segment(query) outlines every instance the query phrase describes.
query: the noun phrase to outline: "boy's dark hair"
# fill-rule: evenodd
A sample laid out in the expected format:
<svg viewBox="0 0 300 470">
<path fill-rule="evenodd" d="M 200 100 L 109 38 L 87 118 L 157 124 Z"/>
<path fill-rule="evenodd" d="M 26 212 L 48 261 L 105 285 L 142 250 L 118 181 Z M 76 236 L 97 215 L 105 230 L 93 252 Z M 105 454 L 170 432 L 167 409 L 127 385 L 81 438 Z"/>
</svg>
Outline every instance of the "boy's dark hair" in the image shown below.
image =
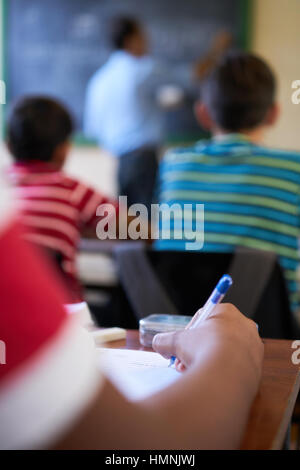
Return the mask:
<svg viewBox="0 0 300 470">
<path fill-rule="evenodd" d="M 201 99 L 207 106 L 212 118 L 221 129 L 231 132 L 237 132 L 243 130 L 251 130 L 263 123 L 265 117 L 268 111 L 274 103 L 276 92 L 276 79 L 270 67 L 261 59 L 255 55 L 243 52 L 231 52 L 224 57 L 204 82 L 201 91 Z"/>
<path fill-rule="evenodd" d="M 72 118 L 69 113 L 62 104 L 48 97 L 36 96 L 26 97 L 17 102 L 13 108 L 8 123 L 8 143 L 13 156 L 16 161 L 28 161 L 37 160 L 46 162 L 51 161 L 55 150 L 57 146 L 68 140 L 72 134 L 73 128 Z"/>
<path fill-rule="evenodd" d="M 120 16 L 112 19 L 110 26 L 110 41 L 113 48 L 118 50 L 120 49 L 124 49 L 126 39 L 136 33 L 140 28 L 138 21 L 132 17 Z"/>
</svg>

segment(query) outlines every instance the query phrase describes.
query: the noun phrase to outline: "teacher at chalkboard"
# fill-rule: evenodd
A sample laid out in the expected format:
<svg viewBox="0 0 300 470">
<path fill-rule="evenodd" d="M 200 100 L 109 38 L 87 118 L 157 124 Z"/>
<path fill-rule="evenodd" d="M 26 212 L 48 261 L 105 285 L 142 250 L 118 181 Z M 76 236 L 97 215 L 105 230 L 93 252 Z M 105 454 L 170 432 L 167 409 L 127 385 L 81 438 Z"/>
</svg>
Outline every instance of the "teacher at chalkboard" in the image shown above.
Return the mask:
<svg viewBox="0 0 300 470">
<path fill-rule="evenodd" d="M 95 73 L 88 84 L 86 96 L 84 123 L 85 134 L 89 137 L 96 139 L 101 146 L 120 158 L 118 175 L 119 193 L 128 197 L 128 205 L 139 203 L 145 204 L 149 209 L 152 201 L 158 163 L 157 152 L 163 136 L 162 111 L 162 101 L 174 104 L 176 99 L 175 87 L 166 100 L 158 100 L 157 95 L 159 88 L 163 85 L 175 84 L 183 86 L 188 85 L 195 79 L 201 80 L 226 48 L 230 40 L 228 34 L 222 33 L 216 37 L 211 49 L 204 59 L 190 67 L 182 66 L 172 66 L 160 63 L 148 55 L 148 47 L 146 35 L 142 27 L 136 19 L 125 17 L 119 17 L 112 21 L 110 32 L 110 41 L 114 50 L 106 64 Z"/>
</svg>

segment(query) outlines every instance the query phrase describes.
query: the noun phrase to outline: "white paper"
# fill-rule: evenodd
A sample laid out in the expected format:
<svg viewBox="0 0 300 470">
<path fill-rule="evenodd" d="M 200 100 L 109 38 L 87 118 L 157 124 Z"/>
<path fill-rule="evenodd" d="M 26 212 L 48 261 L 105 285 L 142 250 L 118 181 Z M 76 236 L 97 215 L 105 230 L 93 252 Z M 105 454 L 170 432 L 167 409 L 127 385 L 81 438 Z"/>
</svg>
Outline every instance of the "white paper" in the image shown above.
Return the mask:
<svg viewBox="0 0 300 470">
<path fill-rule="evenodd" d="M 159 391 L 176 381 L 181 375 L 173 368 L 169 368 L 169 361 L 158 354 L 153 352 L 138 351 L 121 349 L 115 349 L 99 348 L 101 368 L 120 391 L 124 393 L 129 399 L 134 400 L 142 399 Z"/>
</svg>

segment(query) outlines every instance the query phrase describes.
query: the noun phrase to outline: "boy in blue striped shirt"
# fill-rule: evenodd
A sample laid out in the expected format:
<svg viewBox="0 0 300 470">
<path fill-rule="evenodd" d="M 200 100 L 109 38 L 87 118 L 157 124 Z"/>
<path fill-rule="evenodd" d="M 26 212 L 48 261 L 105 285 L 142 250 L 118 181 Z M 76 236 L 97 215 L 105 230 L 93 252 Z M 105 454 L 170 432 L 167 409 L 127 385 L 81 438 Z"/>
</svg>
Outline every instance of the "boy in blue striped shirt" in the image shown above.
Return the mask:
<svg viewBox="0 0 300 470">
<path fill-rule="evenodd" d="M 277 252 L 286 279 L 292 310 L 298 311 L 300 303 L 298 276 L 299 255 L 298 242 L 300 235 L 300 153 L 290 152 L 267 148 L 261 143 L 266 129 L 276 123 L 278 115 L 278 107 L 276 103 L 276 80 L 273 73 L 267 64 L 256 56 L 241 52 L 227 54 L 203 84 L 201 92 L 201 100 L 196 107 L 197 116 L 203 127 L 212 132 L 213 138 L 208 141 L 201 141 L 192 147 L 172 150 L 165 155 L 160 167 L 159 192 L 159 202 L 170 206 L 176 203 L 183 208 L 185 204 L 204 204 L 204 241 L 202 250 L 208 252 L 229 252 L 240 246 Z M 177 233 L 181 223 L 175 211 L 171 226 L 171 237 L 164 236 L 165 225 L 160 221 L 160 238 L 155 245 L 158 250 L 185 250 L 187 246 L 184 235 L 180 240 Z M 195 223 L 195 213 L 190 221 L 191 229 Z"/>
</svg>

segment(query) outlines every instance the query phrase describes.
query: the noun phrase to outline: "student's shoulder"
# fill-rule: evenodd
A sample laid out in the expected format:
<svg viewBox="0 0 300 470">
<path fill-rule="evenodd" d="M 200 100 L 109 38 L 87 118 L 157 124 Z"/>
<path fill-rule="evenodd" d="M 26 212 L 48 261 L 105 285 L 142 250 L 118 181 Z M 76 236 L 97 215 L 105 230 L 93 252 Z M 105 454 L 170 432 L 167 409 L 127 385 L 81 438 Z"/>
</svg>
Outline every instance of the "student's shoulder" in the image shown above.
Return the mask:
<svg viewBox="0 0 300 470">
<path fill-rule="evenodd" d="M 103 204 L 111 204 L 117 207 L 118 203 L 115 199 L 108 196 L 101 191 L 89 184 L 81 180 L 71 176 L 64 175 L 63 182 L 65 189 L 70 189 L 71 191 L 70 200 L 73 204 L 81 206 L 83 204 L 94 204 L 98 205 L 102 203 Z"/>
<path fill-rule="evenodd" d="M 87 184 L 81 180 L 74 177 L 65 173 L 61 173 L 60 178 L 59 186 L 63 189 L 68 190 L 70 193 L 70 201 L 77 200 L 79 200 L 83 197 L 88 193 L 94 193 L 95 191 Z"/>
<path fill-rule="evenodd" d="M 162 161 L 162 165 L 182 164 L 182 165 L 201 161 L 201 158 L 204 158 L 206 156 L 209 145 L 209 141 L 203 140 L 194 145 L 188 146 L 183 146 L 171 148 L 167 150 L 164 156 Z"/>
<path fill-rule="evenodd" d="M 191 158 L 191 159 L 200 155 L 204 155 L 209 145 L 209 141 L 205 140 L 202 140 L 193 145 L 187 146 L 181 146 L 169 148 L 166 152 L 164 156 L 165 161 L 166 160 L 170 160 L 178 158 L 184 158 L 186 159 Z"/>
<path fill-rule="evenodd" d="M 59 174 L 58 184 L 66 189 L 74 189 L 80 184 L 82 184 L 77 178 L 64 172 L 65 171 L 60 171 Z"/>
<path fill-rule="evenodd" d="M 298 185 L 300 185 L 300 152 L 288 150 L 272 148 L 263 146 L 254 146 L 253 149 L 252 156 L 254 159 L 252 163 L 265 167 L 265 171 L 269 171 L 273 176 L 275 173 L 277 178 L 283 178 L 281 179 L 292 181 Z"/>
<path fill-rule="evenodd" d="M 298 151 L 287 150 L 283 149 L 275 148 L 264 146 L 260 146 L 256 145 L 258 146 L 254 146 L 254 151 L 255 155 L 265 157 L 271 159 L 278 160 L 282 160 L 288 162 L 288 161 L 293 162 L 300 165 L 300 152 Z M 299 166 L 299 170 L 300 172 L 300 168 Z"/>
</svg>

